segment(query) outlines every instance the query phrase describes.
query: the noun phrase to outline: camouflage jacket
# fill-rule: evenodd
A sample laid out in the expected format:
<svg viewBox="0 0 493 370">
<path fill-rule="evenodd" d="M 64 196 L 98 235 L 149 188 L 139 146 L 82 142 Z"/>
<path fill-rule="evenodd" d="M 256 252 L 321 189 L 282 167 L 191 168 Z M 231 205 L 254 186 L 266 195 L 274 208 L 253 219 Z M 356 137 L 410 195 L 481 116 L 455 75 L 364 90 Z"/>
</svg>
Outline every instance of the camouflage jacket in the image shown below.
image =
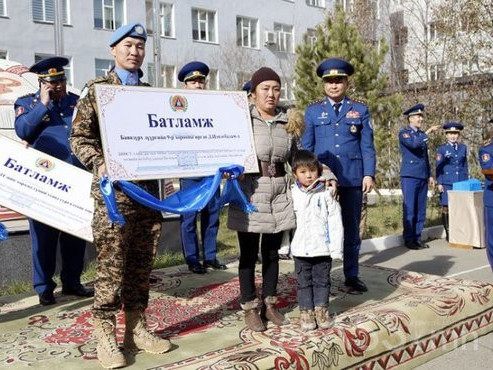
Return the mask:
<svg viewBox="0 0 493 370">
<path fill-rule="evenodd" d="M 98 169 L 101 165 L 105 163 L 103 154 L 99 123 L 96 104 L 94 84 L 106 84 L 121 85 L 121 81 L 115 72 L 111 71 L 107 76 L 97 78 L 88 82 L 84 88 L 78 101 L 73 116 L 71 135 L 69 141 L 73 152 L 84 166 L 93 173 L 92 195 L 97 202 L 102 202 L 102 196 L 99 188 Z M 119 206 L 125 205 L 127 209 L 133 208 L 136 204 L 120 191 L 116 190 L 116 199 Z M 141 181 L 137 184 L 151 193 L 155 196 L 158 196 L 158 186 L 157 181 Z M 150 86 L 147 84 L 139 82 L 139 85 Z M 125 211 L 120 207 L 120 211 Z"/>
</svg>

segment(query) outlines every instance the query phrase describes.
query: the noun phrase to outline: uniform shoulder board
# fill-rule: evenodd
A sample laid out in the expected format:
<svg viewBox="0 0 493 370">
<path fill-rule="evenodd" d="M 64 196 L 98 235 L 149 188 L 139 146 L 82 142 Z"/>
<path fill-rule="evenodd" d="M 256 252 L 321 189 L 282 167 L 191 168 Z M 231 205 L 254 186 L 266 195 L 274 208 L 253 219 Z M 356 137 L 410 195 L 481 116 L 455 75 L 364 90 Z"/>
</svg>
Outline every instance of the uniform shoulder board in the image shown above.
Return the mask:
<svg viewBox="0 0 493 370">
<path fill-rule="evenodd" d="M 314 101 L 313 101 L 308 104 L 308 106 L 309 106 L 313 105 L 318 104 L 324 101 L 324 99 L 319 99 Z"/>
<path fill-rule="evenodd" d="M 35 95 L 35 93 L 30 93 L 25 95 L 24 95 L 17 98 L 18 99 L 22 99 L 32 97 L 36 96 Z"/>
<path fill-rule="evenodd" d="M 368 104 L 364 101 L 359 99 L 352 98 L 349 98 L 351 101 L 359 104 L 367 106 L 366 105 Z"/>
<path fill-rule="evenodd" d="M 107 76 L 101 76 L 96 78 L 92 80 L 87 83 L 87 87 L 89 87 L 94 84 L 100 83 L 104 83 L 104 82 L 108 81 L 109 77 L 108 74 Z"/>
</svg>

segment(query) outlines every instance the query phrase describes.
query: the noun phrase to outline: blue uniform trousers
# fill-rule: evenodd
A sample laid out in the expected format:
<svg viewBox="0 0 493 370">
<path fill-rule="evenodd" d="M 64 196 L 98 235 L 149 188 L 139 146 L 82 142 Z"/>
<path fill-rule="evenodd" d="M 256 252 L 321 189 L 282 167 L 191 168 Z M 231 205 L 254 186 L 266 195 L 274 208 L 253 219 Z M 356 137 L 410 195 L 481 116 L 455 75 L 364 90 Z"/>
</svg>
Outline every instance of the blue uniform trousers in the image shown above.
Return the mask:
<svg viewBox="0 0 493 370">
<path fill-rule="evenodd" d="M 408 177 L 401 177 L 401 185 L 403 196 L 403 237 L 405 242 L 420 241 L 422 231 L 426 220 L 427 195 L 428 189 L 428 179 L 423 179 Z"/>
<path fill-rule="evenodd" d="M 359 267 L 358 263 L 359 257 L 359 252 L 361 244 L 361 240 L 359 236 L 359 226 L 361 217 L 362 201 L 362 192 L 361 187 L 339 187 L 338 190 L 341 209 L 342 220 L 344 229 L 344 248 L 343 255 L 344 259 L 343 263 L 344 267 L 344 273 L 346 278 L 353 277 L 357 277 L 359 272 Z"/>
<path fill-rule="evenodd" d="M 485 206 L 484 209 L 484 217 L 485 231 L 487 247 L 487 255 L 490 265 L 493 271 L 493 207 Z"/>
<path fill-rule="evenodd" d="M 220 208 L 219 203 L 220 191 L 218 189 L 206 207 L 200 212 L 201 230 L 201 238 L 204 256 L 204 260 L 211 261 L 216 258 L 217 248 L 217 236 L 219 225 Z M 192 212 L 181 215 L 181 234 L 184 257 L 188 264 L 198 263 L 200 258 L 198 237 L 197 234 L 197 220 L 198 212 Z M 182 190 L 200 182 L 203 178 L 189 178 L 180 180 Z"/>
<path fill-rule="evenodd" d="M 443 206 L 448 207 L 448 196 L 447 192 L 448 190 L 452 190 L 453 186 L 449 184 L 442 184 L 444 190 L 441 194 L 440 192 L 440 204 Z"/>
<path fill-rule="evenodd" d="M 40 294 L 46 291 L 53 291 L 57 284 L 53 280 L 56 266 L 57 246 L 60 243 L 60 250 L 62 261 L 62 266 L 60 276 L 63 287 L 70 289 L 80 286 L 80 276 L 83 270 L 85 249 L 86 242 L 83 240 L 37 221 L 29 219 L 33 258 L 33 285 L 36 292 Z"/>
</svg>

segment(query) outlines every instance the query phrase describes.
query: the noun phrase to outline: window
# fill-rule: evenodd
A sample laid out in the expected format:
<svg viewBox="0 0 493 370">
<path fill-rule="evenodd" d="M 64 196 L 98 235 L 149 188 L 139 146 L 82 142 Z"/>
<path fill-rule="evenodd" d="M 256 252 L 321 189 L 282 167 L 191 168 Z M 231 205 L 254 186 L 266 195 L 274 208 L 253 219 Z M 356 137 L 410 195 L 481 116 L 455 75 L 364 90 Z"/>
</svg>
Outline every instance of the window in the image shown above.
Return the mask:
<svg viewBox="0 0 493 370">
<path fill-rule="evenodd" d="M 340 5 L 345 12 L 353 12 L 354 10 L 354 0 L 336 0 L 336 3 Z"/>
<path fill-rule="evenodd" d="M 160 32 L 160 36 L 165 37 L 174 37 L 174 17 L 173 4 L 165 3 L 160 3 L 159 14 Z M 146 1 L 146 19 L 147 33 L 151 35 L 153 34 L 153 3 L 150 1 Z"/>
<path fill-rule="evenodd" d="M 427 39 L 428 41 L 432 41 L 440 37 L 441 35 L 438 29 L 437 24 L 436 22 L 430 22 L 426 30 L 427 30 Z"/>
<path fill-rule="evenodd" d="M 253 48 L 258 48 L 258 20 L 250 18 L 238 16 L 236 20 L 237 30 L 237 45 L 239 46 Z"/>
<path fill-rule="evenodd" d="M 7 16 L 6 1 L 7 0 L 0 0 L 0 16 Z"/>
<path fill-rule="evenodd" d="M 242 72 L 237 72 L 236 77 L 237 75 L 237 84 L 238 82 L 237 89 L 240 90 L 241 90 L 244 84 L 251 79 L 251 77 L 252 73 Z"/>
<path fill-rule="evenodd" d="M 0 59 L 3 59 L 8 60 L 8 54 L 6 50 L 0 50 Z"/>
<path fill-rule="evenodd" d="M 407 27 L 401 27 L 395 31 L 393 35 L 394 41 L 394 46 L 397 47 L 404 46 L 407 42 L 408 35 L 408 31 Z"/>
<path fill-rule="evenodd" d="M 219 77 L 218 70 L 216 69 L 210 69 L 210 71 L 208 77 L 207 88 L 211 90 L 218 90 L 219 88 Z"/>
<path fill-rule="evenodd" d="M 109 72 L 113 66 L 113 60 L 107 59 L 97 59 L 96 57 L 95 62 L 95 76 L 97 77 L 106 76 Z"/>
<path fill-rule="evenodd" d="M 175 88 L 176 86 L 176 67 L 171 65 L 161 65 L 162 75 L 162 86 L 157 86 L 154 71 L 154 63 L 148 63 L 148 82 L 153 86 L 160 87 Z"/>
<path fill-rule="evenodd" d="M 313 45 L 312 46 L 316 43 L 317 37 L 317 31 L 314 29 L 307 29 L 307 31 L 305 35 L 304 36 L 304 42 L 309 45 Z"/>
<path fill-rule="evenodd" d="M 320 7 L 325 8 L 325 0 L 306 0 L 306 4 L 310 6 Z"/>
<path fill-rule="evenodd" d="M 46 22 L 53 23 L 55 19 L 55 0 L 32 0 L 32 10 L 33 20 L 39 22 Z M 70 4 L 69 0 L 62 0 L 63 24 L 70 24 Z"/>
<path fill-rule="evenodd" d="M 436 81 L 440 80 L 444 78 L 444 73 L 443 66 L 439 64 L 432 64 L 434 65 L 430 65 L 429 72 L 429 77 L 430 81 Z"/>
<path fill-rule="evenodd" d="M 294 98 L 294 93 L 293 89 L 294 85 L 294 82 L 289 80 L 283 79 L 281 79 L 281 93 L 280 100 L 284 101 L 287 100 L 293 100 Z"/>
<path fill-rule="evenodd" d="M 193 40 L 199 41 L 210 42 L 217 42 L 216 31 L 216 12 L 200 9 L 192 9 L 192 32 Z"/>
<path fill-rule="evenodd" d="M 121 26 L 125 23 L 124 8 L 124 0 L 94 0 L 94 27 L 99 28 L 111 30 L 115 30 Z"/>
<path fill-rule="evenodd" d="M 64 66 L 65 75 L 67 80 L 67 84 L 72 85 L 73 85 L 72 61 L 71 57 L 65 56 L 63 56 L 69 60 L 69 61 L 68 65 Z M 54 57 L 56 55 L 44 54 L 37 54 L 36 52 L 34 63 L 36 63 L 42 60 L 50 57 Z"/>
<path fill-rule="evenodd" d="M 293 53 L 294 51 L 294 47 L 293 40 L 294 42 L 293 31 L 293 26 L 275 23 L 274 24 L 274 31 L 276 31 L 278 35 L 278 41 L 277 39 L 278 46 L 278 50 L 282 52 L 286 52 Z"/>
</svg>

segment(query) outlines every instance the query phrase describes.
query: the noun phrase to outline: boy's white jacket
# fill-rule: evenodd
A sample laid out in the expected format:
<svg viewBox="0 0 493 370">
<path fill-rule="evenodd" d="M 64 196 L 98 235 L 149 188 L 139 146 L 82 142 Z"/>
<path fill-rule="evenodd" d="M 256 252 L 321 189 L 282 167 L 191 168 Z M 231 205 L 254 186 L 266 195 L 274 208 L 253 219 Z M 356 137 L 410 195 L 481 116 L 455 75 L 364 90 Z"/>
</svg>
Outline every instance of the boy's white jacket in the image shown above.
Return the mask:
<svg viewBox="0 0 493 370">
<path fill-rule="evenodd" d="M 342 259 L 343 255 L 343 239 L 344 237 L 340 205 L 334 198 L 330 190 L 323 185 L 321 187 L 321 181 L 315 181 L 312 185 L 305 190 L 300 188 L 296 183 L 291 185 L 292 195 L 297 227 L 291 245 L 291 252 L 293 256 L 302 257 L 330 256 L 334 259 Z"/>
</svg>

